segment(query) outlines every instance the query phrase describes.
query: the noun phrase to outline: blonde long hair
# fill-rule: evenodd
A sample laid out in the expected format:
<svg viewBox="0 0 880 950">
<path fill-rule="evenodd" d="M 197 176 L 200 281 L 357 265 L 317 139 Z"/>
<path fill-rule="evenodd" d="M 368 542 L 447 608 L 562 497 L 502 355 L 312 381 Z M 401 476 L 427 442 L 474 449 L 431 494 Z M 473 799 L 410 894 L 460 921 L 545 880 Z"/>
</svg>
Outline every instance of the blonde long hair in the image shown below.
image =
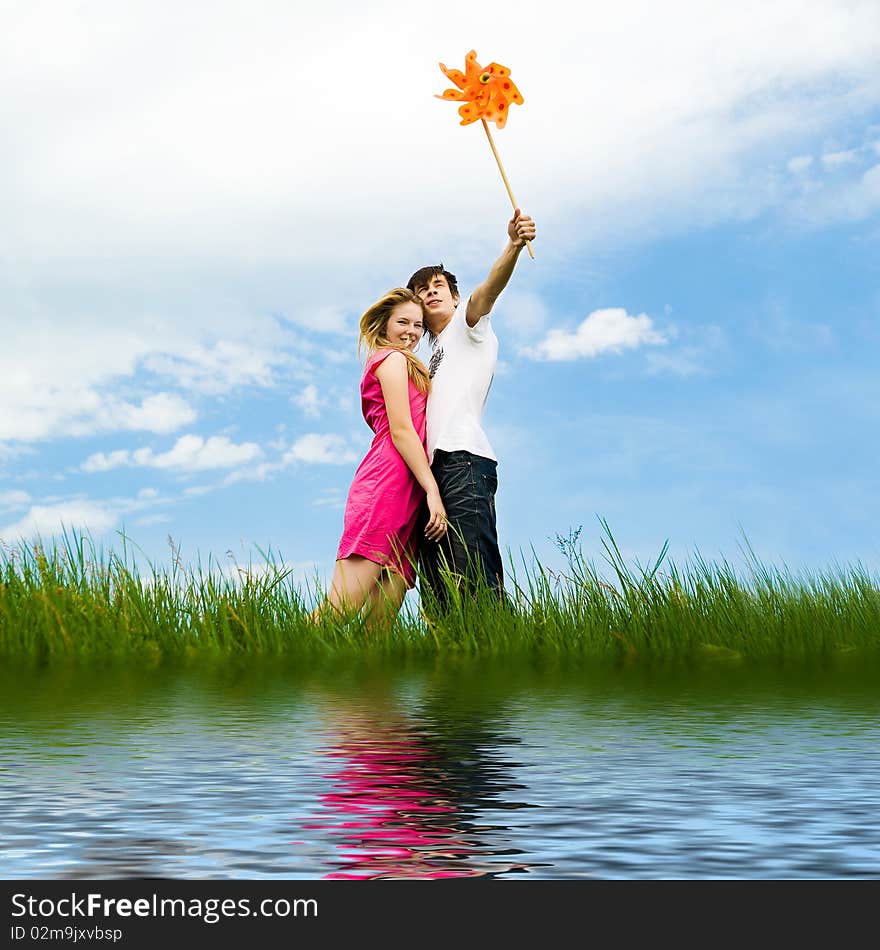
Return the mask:
<svg viewBox="0 0 880 950">
<path fill-rule="evenodd" d="M 404 355 L 407 361 L 408 377 L 420 392 L 427 393 L 430 388 L 430 378 L 426 367 L 411 351 L 391 344 L 387 336 L 388 322 L 394 309 L 400 304 L 410 302 L 418 304 L 425 316 L 427 312 L 424 301 L 415 293 L 405 288 L 399 287 L 386 293 L 363 314 L 360 321 L 359 353 L 364 346 L 371 352 L 384 348 L 396 349 Z"/>
</svg>

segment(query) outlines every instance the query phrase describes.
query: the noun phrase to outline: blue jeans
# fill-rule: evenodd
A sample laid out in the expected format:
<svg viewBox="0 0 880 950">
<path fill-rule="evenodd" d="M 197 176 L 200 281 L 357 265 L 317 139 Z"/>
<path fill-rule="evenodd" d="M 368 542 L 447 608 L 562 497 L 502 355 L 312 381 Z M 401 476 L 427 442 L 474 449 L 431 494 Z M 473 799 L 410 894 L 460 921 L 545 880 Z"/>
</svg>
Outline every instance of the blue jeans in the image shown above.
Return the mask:
<svg viewBox="0 0 880 950">
<path fill-rule="evenodd" d="M 497 462 L 465 451 L 436 450 L 431 467 L 449 520 L 449 530 L 441 542 L 428 541 L 424 536 L 424 526 L 427 520 L 427 506 L 423 507 L 422 518 L 418 527 L 421 588 L 424 602 L 425 584 L 441 610 L 448 606 L 448 589 L 441 576 L 444 570 L 450 570 L 460 588 L 469 592 L 484 586 L 504 599 L 503 568 L 497 535 L 495 501 L 497 486 Z"/>
</svg>

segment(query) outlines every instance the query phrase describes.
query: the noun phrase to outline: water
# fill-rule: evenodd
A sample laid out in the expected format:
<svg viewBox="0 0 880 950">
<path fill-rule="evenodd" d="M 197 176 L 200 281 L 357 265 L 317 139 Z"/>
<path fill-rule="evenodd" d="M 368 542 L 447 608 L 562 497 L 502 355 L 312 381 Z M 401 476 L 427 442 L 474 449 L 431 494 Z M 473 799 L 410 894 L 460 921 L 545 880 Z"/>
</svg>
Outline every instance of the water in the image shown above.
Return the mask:
<svg viewBox="0 0 880 950">
<path fill-rule="evenodd" d="M 672 672 L 578 670 L 494 662 L 419 667 L 327 666 L 305 670 L 267 665 L 206 669 L 8 671 L 0 677 L 0 877 L 66 879 L 141 877 L 261 879 L 491 876 L 501 878 L 872 878 L 880 876 L 880 695 L 877 675 L 713 669 Z"/>
</svg>

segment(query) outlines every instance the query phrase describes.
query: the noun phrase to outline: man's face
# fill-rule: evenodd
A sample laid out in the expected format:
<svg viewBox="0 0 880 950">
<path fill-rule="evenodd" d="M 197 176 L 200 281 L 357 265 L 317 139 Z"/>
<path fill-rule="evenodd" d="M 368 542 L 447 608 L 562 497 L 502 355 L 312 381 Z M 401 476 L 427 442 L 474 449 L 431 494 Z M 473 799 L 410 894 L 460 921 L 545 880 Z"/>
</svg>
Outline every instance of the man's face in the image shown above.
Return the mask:
<svg viewBox="0 0 880 950">
<path fill-rule="evenodd" d="M 433 332 L 439 332 L 436 328 L 442 329 L 452 316 L 458 303 L 458 297 L 452 294 L 446 279 L 443 275 L 434 275 L 427 285 L 416 287 L 416 292 L 426 304 L 427 313 L 426 320 L 427 327 Z"/>
</svg>

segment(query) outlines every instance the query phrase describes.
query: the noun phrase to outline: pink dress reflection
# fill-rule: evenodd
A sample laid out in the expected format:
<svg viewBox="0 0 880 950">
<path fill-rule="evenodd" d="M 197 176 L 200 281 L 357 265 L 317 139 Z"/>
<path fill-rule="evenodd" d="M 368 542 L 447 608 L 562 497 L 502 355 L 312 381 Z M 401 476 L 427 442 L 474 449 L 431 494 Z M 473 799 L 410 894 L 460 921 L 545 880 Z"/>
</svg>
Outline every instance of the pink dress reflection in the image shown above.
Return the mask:
<svg viewBox="0 0 880 950">
<path fill-rule="evenodd" d="M 476 877 L 511 869 L 512 865 L 485 864 L 477 860 L 488 851 L 465 832 L 461 813 L 453 799 L 454 791 L 438 759 L 425 744 L 425 738 L 412 733 L 404 726 L 349 720 L 341 731 L 338 741 L 326 754 L 341 761 L 339 770 L 324 777 L 332 780 L 332 788 L 320 796 L 321 805 L 330 811 L 326 821 L 314 822 L 305 827 L 326 830 L 339 839 L 340 855 L 339 869 L 324 876 L 333 879 L 428 878 Z"/>
</svg>

